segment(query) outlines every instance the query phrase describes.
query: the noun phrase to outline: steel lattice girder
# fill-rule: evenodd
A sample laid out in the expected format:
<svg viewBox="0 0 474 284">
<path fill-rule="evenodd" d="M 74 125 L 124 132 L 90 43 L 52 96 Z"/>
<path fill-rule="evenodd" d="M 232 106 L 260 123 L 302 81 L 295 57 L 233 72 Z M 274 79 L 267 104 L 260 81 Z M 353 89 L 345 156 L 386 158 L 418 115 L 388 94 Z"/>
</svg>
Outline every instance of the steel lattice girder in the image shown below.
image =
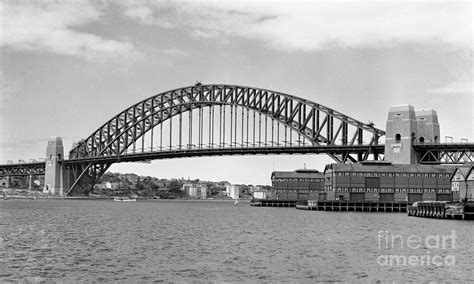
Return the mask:
<svg viewBox="0 0 474 284">
<path fill-rule="evenodd" d="M 74 181 L 74 185 L 69 188 L 67 193 L 68 195 L 75 191 L 76 192 L 84 193 L 86 194 L 92 191 L 93 187 L 98 181 L 100 177 L 104 174 L 109 167 L 110 167 L 111 163 L 103 163 L 105 162 L 97 163 L 75 163 L 70 165 L 63 162 L 68 168 L 70 174 Z"/>
<path fill-rule="evenodd" d="M 384 131 L 376 128 L 369 124 L 365 124 L 324 106 L 296 97 L 268 90 L 237 86 L 219 85 L 204 85 L 183 88 L 174 90 L 157 95 L 142 101 L 126 109 L 100 127 L 96 131 L 70 151 L 70 159 L 101 156 L 120 155 L 149 130 L 180 113 L 207 106 L 232 105 L 244 107 L 271 117 L 301 134 L 315 145 L 347 145 L 362 144 L 361 140 L 362 132 L 367 132 L 372 135 L 371 144 L 377 144 L 380 136 L 384 135 Z M 355 128 L 354 134 L 348 140 L 347 131 L 348 126 Z M 334 129 L 334 118 L 340 123 L 338 128 Z M 324 119 L 319 118 L 322 113 Z M 340 139 L 342 143 L 335 143 Z M 326 133 L 322 133 L 325 127 Z"/>
<path fill-rule="evenodd" d="M 156 95 L 142 101 L 126 109 L 105 123 L 88 137 L 79 143 L 69 152 L 69 159 L 76 160 L 104 157 L 118 157 L 124 154 L 131 145 L 135 150 L 135 143 L 149 131 L 178 115 L 181 123 L 181 114 L 198 108 L 202 112 L 202 107 L 230 106 L 241 107 L 272 119 L 285 126 L 285 136 L 288 128 L 290 133 L 294 131 L 309 141 L 314 146 L 343 146 L 362 145 L 365 131 L 370 137 L 369 147 L 378 144 L 379 137 L 385 134 L 382 130 L 376 128 L 371 124 L 366 124 L 324 106 L 304 99 L 281 93 L 263 89 L 229 85 L 198 85 L 173 90 Z M 84 167 L 73 187 L 80 183 L 79 179 L 95 180 L 94 176 L 100 176 L 103 168 L 107 168 L 108 164 L 102 164 L 99 158 Z M 338 162 L 363 160 L 369 158 L 370 152 L 361 153 L 357 152 L 357 157 L 353 157 L 347 152 L 327 151 L 326 153 Z M 374 159 L 378 158 L 377 153 L 373 153 Z M 255 124 L 254 126 L 254 140 L 255 138 Z M 181 145 L 181 132 L 179 140 Z M 172 129 L 169 136 L 172 137 Z"/>
<path fill-rule="evenodd" d="M 40 175 L 44 175 L 45 173 L 45 162 L 37 162 L 35 163 L 30 163 L 14 164 L 0 165 L 0 177 L 11 176 L 19 176 Z"/>
<path fill-rule="evenodd" d="M 455 164 L 474 163 L 474 144 L 462 143 L 458 144 L 417 144 L 413 146 L 417 154 L 418 162 L 426 164 Z"/>
</svg>

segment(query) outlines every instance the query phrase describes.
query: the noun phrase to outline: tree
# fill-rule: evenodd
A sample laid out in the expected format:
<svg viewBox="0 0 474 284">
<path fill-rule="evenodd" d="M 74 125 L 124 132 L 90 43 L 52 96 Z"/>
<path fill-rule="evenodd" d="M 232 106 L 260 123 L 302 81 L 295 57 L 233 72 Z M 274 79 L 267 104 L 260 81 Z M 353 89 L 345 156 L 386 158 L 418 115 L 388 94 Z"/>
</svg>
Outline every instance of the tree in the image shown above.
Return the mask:
<svg viewBox="0 0 474 284">
<path fill-rule="evenodd" d="M 181 192 L 181 184 L 180 182 L 176 180 L 172 180 L 169 185 L 168 188 L 169 191 L 172 192 Z"/>
</svg>

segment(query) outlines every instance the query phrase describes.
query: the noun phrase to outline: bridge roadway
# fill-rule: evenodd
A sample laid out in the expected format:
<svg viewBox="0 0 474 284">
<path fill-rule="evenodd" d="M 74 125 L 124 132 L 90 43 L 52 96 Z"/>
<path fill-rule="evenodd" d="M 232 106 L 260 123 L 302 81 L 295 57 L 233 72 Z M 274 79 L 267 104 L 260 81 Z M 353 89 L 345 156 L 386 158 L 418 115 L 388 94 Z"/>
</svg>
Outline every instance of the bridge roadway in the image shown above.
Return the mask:
<svg viewBox="0 0 474 284">
<path fill-rule="evenodd" d="M 67 159 L 60 162 L 65 165 L 71 165 L 83 163 L 95 163 L 93 162 L 107 163 L 134 162 L 161 159 L 184 158 L 192 157 L 215 156 L 246 155 L 265 155 L 288 154 L 322 154 L 326 153 L 345 154 L 364 154 L 368 152 L 383 154 L 384 149 L 384 145 L 365 145 L 335 146 L 294 146 L 272 147 L 255 147 L 233 148 L 221 148 L 217 147 L 211 148 L 196 148 L 176 149 L 147 152 L 141 152 L 127 153 L 116 156 L 103 156 L 78 159 Z M 21 176 L 33 174 L 33 175 L 44 174 L 45 162 L 34 162 L 32 163 L 4 164 L 0 166 L 0 176 Z"/>
<path fill-rule="evenodd" d="M 428 164 L 457 164 L 474 163 L 474 143 L 446 143 L 442 144 L 430 143 L 417 143 L 412 145 L 417 154 L 417 159 L 419 163 Z"/>
<path fill-rule="evenodd" d="M 45 173 L 45 167 L 46 163 L 45 161 L 42 161 L 38 162 L 23 163 L 13 164 L 6 164 L 0 165 L 0 177 L 7 176 L 19 176 L 40 175 L 44 175 Z"/>
<path fill-rule="evenodd" d="M 326 153 L 345 154 L 365 154 L 369 152 L 375 153 L 381 155 L 384 153 L 384 144 L 377 145 L 358 145 L 342 146 L 338 145 L 330 146 L 295 146 L 273 147 L 214 148 L 202 148 L 176 149 L 148 152 L 143 152 L 127 153 L 116 156 L 104 156 L 79 159 L 68 159 L 60 162 L 66 165 L 71 165 L 81 163 L 92 163 L 96 162 L 107 163 L 133 162 L 160 159 L 185 158 L 190 157 L 217 156 L 244 155 L 264 155 L 287 154 L 322 154 Z M 412 145 L 418 154 L 418 159 L 420 163 L 429 164 L 438 164 L 440 163 L 451 164 L 474 163 L 474 143 L 457 143 L 437 144 L 426 143 Z M 38 175 L 44 175 L 45 167 L 45 162 L 34 162 L 32 163 L 6 164 L 0 165 L 0 176 L 15 176 Z"/>
<path fill-rule="evenodd" d="M 147 160 L 164 159 L 213 156 L 248 155 L 266 155 L 289 154 L 322 154 L 326 153 L 339 154 L 363 154 L 369 152 L 379 154 L 383 154 L 384 150 L 384 145 L 369 145 L 333 146 L 314 146 L 294 146 L 272 147 L 254 147 L 232 148 L 197 148 L 175 149 L 150 152 L 142 152 L 128 153 L 117 156 L 109 156 L 91 157 L 79 159 L 64 160 L 63 163 L 67 165 L 79 163 L 97 162 L 106 163 L 133 162 Z"/>
</svg>

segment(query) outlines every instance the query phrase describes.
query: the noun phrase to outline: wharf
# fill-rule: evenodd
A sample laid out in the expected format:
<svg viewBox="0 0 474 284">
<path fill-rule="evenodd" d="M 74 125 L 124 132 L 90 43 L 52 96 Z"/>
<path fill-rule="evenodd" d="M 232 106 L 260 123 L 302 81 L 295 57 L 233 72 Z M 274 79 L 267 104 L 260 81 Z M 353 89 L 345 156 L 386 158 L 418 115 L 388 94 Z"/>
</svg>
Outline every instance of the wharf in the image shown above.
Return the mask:
<svg viewBox="0 0 474 284">
<path fill-rule="evenodd" d="M 249 202 L 251 206 L 268 207 L 296 207 L 297 202 L 299 201 L 295 200 L 288 200 L 268 199 L 253 199 Z"/>
<path fill-rule="evenodd" d="M 408 216 L 422 217 L 427 218 L 451 219 L 466 220 L 474 220 L 474 203 L 455 203 L 439 201 L 419 201 L 408 207 Z"/>
<path fill-rule="evenodd" d="M 307 204 L 300 204 L 296 205 L 296 209 L 304 210 L 325 211 L 343 211 L 366 212 L 407 212 L 408 202 L 381 202 L 359 201 L 344 201 L 340 200 L 330 201 L 326 201 L 308 200 Z"/>
</svg>

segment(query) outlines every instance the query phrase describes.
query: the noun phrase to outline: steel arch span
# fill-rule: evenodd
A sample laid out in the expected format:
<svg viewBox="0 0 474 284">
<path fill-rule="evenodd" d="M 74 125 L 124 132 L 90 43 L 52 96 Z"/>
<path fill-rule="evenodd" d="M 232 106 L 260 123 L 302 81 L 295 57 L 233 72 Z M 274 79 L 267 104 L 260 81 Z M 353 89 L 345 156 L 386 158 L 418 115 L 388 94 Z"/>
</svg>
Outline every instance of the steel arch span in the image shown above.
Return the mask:
<svg viewBox="0 0 474 284">
<path fill-rule="evenodd" d="M 352 162 L 370 159 L 378 159 L 378 155 L 384 152 L 377 147 L 379 139 L 385 132 L 320 104 L 286 94 L 265 89 L 231 85 L 212 84 L 204 85 L 197 83 L 196 85 L 172 90 L 158 94 L 134 104 L 113 117 L 101 126 L 88 137 L 75 145 L 64 162 L 72 171 L 73 183 L 68 193 L 77 190 L 88 192 L 113 162 L 197 156 L 258 154 L 324 153 L 338 162 Z"/>
</svg>

